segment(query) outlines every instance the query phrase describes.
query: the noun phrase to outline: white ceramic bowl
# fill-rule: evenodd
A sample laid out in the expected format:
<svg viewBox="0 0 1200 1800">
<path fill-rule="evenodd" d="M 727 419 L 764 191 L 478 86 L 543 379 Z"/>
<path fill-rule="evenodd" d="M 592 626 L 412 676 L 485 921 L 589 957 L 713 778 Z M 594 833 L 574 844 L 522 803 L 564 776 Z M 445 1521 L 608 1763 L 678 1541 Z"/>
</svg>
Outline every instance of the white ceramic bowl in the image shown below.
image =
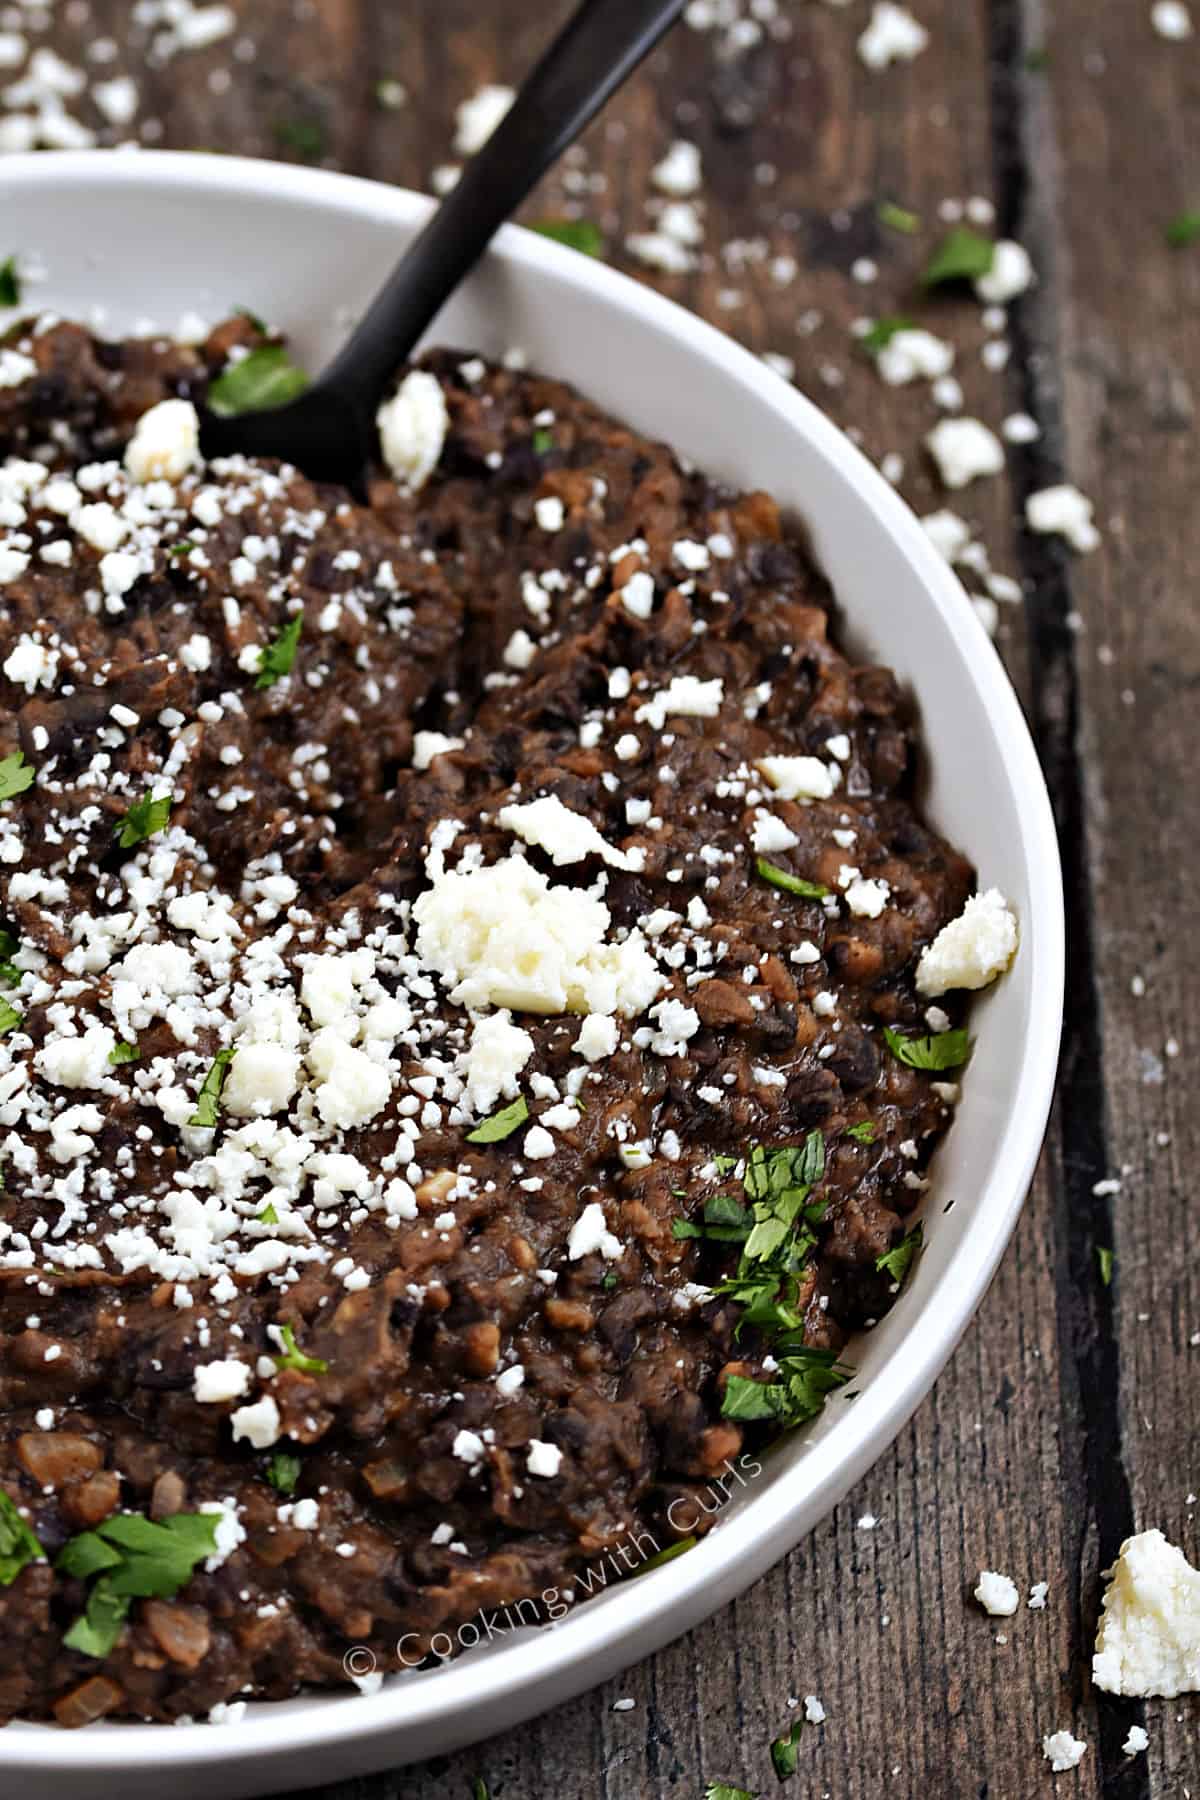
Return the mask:
<svg viewBox="0 0 1200 1800">
<path fill-rule="evenodd" d="M 955 579 L 898 496 L 828 420 L 775 373 L 712 328 L 616 272 L 534 235 L 510 227 L 437 324 L 435 340 L 494 355 L 520 344 L 535 368 L 572 381 L 618 416 L 742 487 L 764 487 L 804 520 L 845 614 L 844 641 L 894 669 L 917 697 L 925 747 L 921 793 L 928 816 L 1013 902 L 1022 926 L 1018 961 L 973 1012 L 977 1044 L 956 1123 L 936 1158 L 925 1249 L 906 1292 L 882 1324 L 847 1353 L 858 1371 L 853 1405 L 834 1397 L 820 1421 L 788 1441 L 694 1552 L 575 1609 L 562 1621 L 432 1671 L 398 1678 L 370 1697 L 341 1693 L 252 1706 L 238 1727 L 103 1724 L 78 1734 L 20 1722 L 0 1732 L 0 1790 L 27 1800 L 159 1796 L 166 1790 L 231 1800 L 410 1761 L 504 1729 L 612 1675 L 726 1604 L 795 1544 L 878 1458 L 928 1390 L 981 1299 L 1012 1230 L 1034 1169 L 1050 1102 L 1060 1031 L 1063 978 L 1062 883 L 1051 810 L 1031 741 L 1009 681 Z M 186 312 L 214 321 L 241 304 L 284 326 L 309 366 L 319 365 L 428 213 L 426 198 L 345 177 L 221 156 L 93 152 L 4 159 L 0 252 L 20 251 L 46 273 L 27 298 L 115 333 L 174 328 Z"/>
</svg>

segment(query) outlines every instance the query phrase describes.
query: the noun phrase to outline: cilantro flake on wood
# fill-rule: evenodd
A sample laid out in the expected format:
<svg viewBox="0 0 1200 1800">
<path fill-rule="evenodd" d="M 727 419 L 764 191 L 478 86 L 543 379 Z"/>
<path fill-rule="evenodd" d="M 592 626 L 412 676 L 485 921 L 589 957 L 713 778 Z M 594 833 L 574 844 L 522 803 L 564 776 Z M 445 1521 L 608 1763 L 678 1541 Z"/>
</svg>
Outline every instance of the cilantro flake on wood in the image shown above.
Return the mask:
<svg viewBox="0 0 1200 1800">
<path fill-rule="evenodd" d="M 467 1135 L 466 1142 L 473 1144 L 490 1144 L 502 1141 L 512 1135 L 530 1116 L 527 1102 L 523 1094 L 510 1104 L 483 1121 Z"/>
<path fill-rule="evenodd" d="M 221 416 L 232 416 L 249 411 L 273 409 L 284 405 L 297 398 L 309 385 L 308 375 L 293 363 L 284 345 L 272 344 L 254 349 L 241 359 L 228 364 L 210 386 L 206 398 L 210 410 Z"/>
<path fill-rule="evenodd" d="M 770 1747 L 771 1760 L 777 1777 L 781 1782 L 795 1775 L 798 1767 L 798 1751 L 806 1720 L 801 1716 L 794 1721 L 789 1732 L 774 1740 Z"/>
<path fill-rule="evenodd" d="M 113 1066 L 119 1066 L 140 1060 L 140 1050 L 136 1044 L 122 1041 L 117 1043 L 108 1056 L 108 1063 Z"/>
<path fill-rule="evenodd" d="M 1107 1287 L 1111 1286 L 1114 1271 L 1115 1257 L 1114 1252 L 1111 1247 L 1103 1246 L 1096 1246 L 1096 1253 L 1100 1279 L 1103 1286 Z"/>
<path fill-rule="evenodd" d="M 12 254 L 0 263 L 0 307 L 12 308 L 18 306 L 21 300 L 21 286 L 16 255 Z"/>
<path fill-rule="evenodd" d="M 172 796 L 167 794 L 157 796 L 149 789 L 141 798 L 132 803 L 121 820 L 113 827 L 121 848 L 129 849 L 161 832 L 168 825 L 172 804 Z"/>
<path fill-rule="evenodd" d="M 22 1014 L 6 999 L 0 997 L 0 1036 L 19 1026 L 22 1020 Z"/>
<path fill-rule="evenodd" d="M 876 320 L 857 340 L 859 348 L 867 354 L 874 356 L 884 349 L 899 332 L 915 329 L 914 321 L 909 317 L 901 315 L 892 315 Z"/>
<path fill-rule="evenodd" d="M 995 247 L 993 240 L 968 226 L 958 225 L 949 231 L 936 249 L 922 276 L 923 286 L 931 288 L 959 281 L 972 281 L 988 273 L 994 261 Z"/>
<path fill-rule="evenodd" d="M 1187 210 L 1174 217 L 1165 227 L 1166 242 L 1175 249 L 1187 248 L 1200 241 L 1200 210 Z"/>
<path fill-rule="evenodd" d="M 880 223 L 886 227 L 905 235 L 914 235 L 920 230 L 921 220 L 918 214 L 892 201 L 884 201 L 877 206 L 877 216 Z"/>
<path fill-rule="evenodd" d="M 598 258 L 603 257 L 605 246 L 604 238 L 598 226 L 591 220 L 547 220 L 536 223 L 533 228 L 536 232 L 580 253 Z"/>
</svg>

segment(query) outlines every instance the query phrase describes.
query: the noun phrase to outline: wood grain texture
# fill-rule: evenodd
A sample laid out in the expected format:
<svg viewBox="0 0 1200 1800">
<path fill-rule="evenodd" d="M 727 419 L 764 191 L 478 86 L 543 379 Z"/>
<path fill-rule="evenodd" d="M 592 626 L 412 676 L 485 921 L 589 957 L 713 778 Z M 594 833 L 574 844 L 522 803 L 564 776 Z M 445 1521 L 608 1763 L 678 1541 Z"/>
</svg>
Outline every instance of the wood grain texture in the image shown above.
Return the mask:
<svg viewBox="0 0 1200 1800">
<path fill-rule="evenodd" d="M 1162 223 L 1200 198 L 1200 49 L 1155 38 L 1143 0 L 914 0 L 932 41 L 916 63 L 871 75 L 853 53 L 870 8 L 783 0 L 757 43 L 733 51 L 722 34 L 678 30 L 530 204 L 528 219 L 583 212 L 604 227 L 612 257 L 759 350 L 793 358 L 797 381 L 874 455 L 903 454 L 902 491 L 923 514 L 947 502 L 918 446 L 938 416 L 927 387 L 888 389 L 850 343 L 853 320 L 914 309 L 956 342 L 967 410 L 994 425 L 1019 408 L 1038 418 L 1042 440 L 1009 458 L 1010 473 L 951 501 L 987 542 L 994 567 L 1026 581 L 1026 606 L 1002 608 L 1001 644 L 1045 759 L 1066 856 L 1072 928 L 1071 992 L 1061 1091 L 1038 1181 L 991 1293 L 934 1393 L 858 1490 L 795 1552 L 728 1611 L 604 1688 L 502 1738 L 437 1762 L 323 1790 L 327 1800 L 467 1800 L 479 1775 L 495 1800 L 692 1800 L 714 1778 L 772 1793 L 768 1743 L 795 1715 L 788 1700 L 818 1694 L 829 1716 L 806 1733 L 793 1792 L 807 1800 L 1020 1800 L 1053 1791 L 1087 1800 L 1176 1800 L 1200 1791 L 1197 1703 L 1099 1704 L 1086 1677 L 1102 1568 L 1127 1530 L 1158 1524 L 1195 1555 L 1200 1287 L 1191 1192 L 1200 1128 L 1186 1078 L 1197 1054 L 1200 978 L 1190 945 L 1200 869 L 1195 738 L 1200 668 L 1193 571 L 1200 565 L 1194 422 L 1200 367 L 1200 252 L 1171 254 Z M 246 60 L 222 45 L 144 76 L 144 98 L 168 145 L 318 157 L 331 165 L 422 188 L 453 155 L 453 108 L 486 81 L 517 82 L 568 7 L 568 0 L 242 0 Z M 1010 366 L 985 368 L 979 310 L 960 299 L 921 303 L 913 282 L 935 236 L 940 202 L 986 196 L 1037 261 L 1039 288 L 1012 310 Z M 676 134 L 702 146 L 707 210 L 703 264 L 688 277 L 647 276 L 624 251 L 625 238 L 654 224 L 650 170 Z M 1096 499 L 1106 545 L 1086 562 L 1018 530 L 1023 496 L 1065 472 Z M 1047 1610 L 989 1621 L 969 1599 L 980 1566 L 1050 1585 Z M 94 0 L 86 24 L 68 8 L 56 33 L 68 55 L 96 30 L 133 45 L 128 0 Z M 1054 1778 L 1040 1756 L 1041 1734 L 1067 1725 L 1090 1744 L 1078 1773 Z M 913 239 L 880 226 L 879 201 L 897 200 L 925 221 Z M 1133 1720 L 1151 1729 L 1150 1757 L 1126 1759 L 1119 1747 Z M 388 111 L 374 97 L 380 78 L 402 82 L 408 101 Z M 1097 1281 L 1096 1246 L 1116 1249 L 1115 1286 Z M 881 272 L 865 286 L 850 271 L 864 256 Z M 1112 1175 L 1124 1184 L 1116 1197 L 1092 1189 Z"/>
</svg>

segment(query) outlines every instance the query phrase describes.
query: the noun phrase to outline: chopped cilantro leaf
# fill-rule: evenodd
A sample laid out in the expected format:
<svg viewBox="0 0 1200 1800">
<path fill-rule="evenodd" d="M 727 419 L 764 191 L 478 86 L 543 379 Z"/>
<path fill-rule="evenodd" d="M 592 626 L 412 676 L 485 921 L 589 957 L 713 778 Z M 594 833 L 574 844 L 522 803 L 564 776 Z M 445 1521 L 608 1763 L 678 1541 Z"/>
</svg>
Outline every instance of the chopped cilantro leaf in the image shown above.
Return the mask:
<svg viewBox="0 0 1200 1800">
<path fill-rule="evenodd" d="M 273 1202 L 268 1202 L 257 1215 L 258 1222 L 270 1225 L 278 1224 L 278 1214 Z"/>
<path fill-rule="evenodd" d="M 846 1135 L 858 1142 L 864 1144 L 870 1144 L 874 1142 L 877 1134 L 877 1129 L 873 1121 L 865 1120 L 847 1129 Z"/>
<path fill-rule="evenodd" d="M 0 996 L 0 1036 L 15 1028 L 21 1023 L 22 1015 L 4 998 Z"/>
<path fill-rule="evenodd" d="M 796 1774 L 798 1763 L 798 1749 L 806 1722 L 803 1716 L 794 1721 L 789 1732 L 773 1741 L 770 1747 L 771 1760 L 777 1777 L 781 1782 Z"/>
<path fill-rule="evenodd" d="M 120 1041 L 115 1046 L 108 1056 L 108 1063 L 113 1066 L 119 1066 L 140 1060 L 140 1050 L 136 1043 Z"/>
<path fill-rule="evenodd" d="M 919 231 L 921 224 L 920 215 L 891 201 L 885 201 L 880 203 L 877 209 L 877 216 L 880 223 L 886 227 L 906 235 L 913 235 Z"/>
<path fill-rule="evenodd" d="M 271 1486 L 281 1493 L 289 1494 L 294 1491 L 300 1475 L 302 1466 L 300 1457 L 294 1454 L 278 1450 L 271 1456 L 267 1471 L 266 1479 Z"/>
<path fill-rule="evenodd" d="M 529 1117 L 529 1108 L 524 1096 L 519 1096 L 512 1103 L 489 1117 L 468 1134 L 466 1141 L 473 1144 L 489 1144 L 503 1141 L 519 1128 Z"/>
<path fill-rule="evenodd" d="M 635 1570 L 635 1575 L 640 1575 L 662 1566 L 694 1548 L 700 1539 L 692 1534 L 668 1546 L 650 1557 Z"/>
<path fill-rule="evenodd" d="M 88 1595 L 85 1611 L 63 1635 L 63 1645 L 100 1661 L 110 1654 L 120 1637 L 130 1606 L 130 1597 L 116 1594 L 102 1577 Z"/>
<path fill-rule="evenodd" d="M 923 1226 L 919 1223 L 898 1245 L 880 1255 L 876 1260 L 876 1271 L 887 1273 L 897 1284 L 902 1284 L 917 1253 L 923 1244 Z"/>
<path fill-rule="evenodd" d="M 297 398 L 309 385 L 309 377 L 292 362 L 285 346 L 271 343 L 255 349 L 242 359 L 228 364 L 208 388 L 207 403 L 212 411 L 221 416 L 233 416 L 247 411 L 266 410 L 282 406 Z"/>
<path fill-rule="evenodd" d="M 602 1289 L 606 1291 L 611 1291 L 617 1286 L 619 1278 L 616 1270 L 611 1270 L 606 1272 L 602 1279 L 601 1284 Z"/>
<path fill-rule="evenodd" d="M 837 1365 L 835 1353 L 801 1345 L 785 1350 L 772 1348 L 778 1367 L 775 1378 L 768 1383 L 734 1375 L 728 1378 L 722 1405 L 722 1416 L 737 1420 L 775 1419 L 785 1428 L 791 1428 L 817 1415 L 823 1408 L 827 1394 L 849 1380 L 850 1371 Z"/>
<path fill-rule="evenodd" d="M 268 689 L 292 670 L 303 624 L 302 614 L 297 613 L 284 625 L 275 639 L 261 651 L 259 670 L 255 683 L 257 689 Z"/>
<path fill-rule="evenodd" d="M 1200 240 L 1200 210 L 1189 210 L 1181 213 L 1169 222 L 1165 228 L 1166 241 L 1173 248 L 1187 248 Z"/>
<path fill-rule="evenodd" d="M 12 1499 L 4 1490 L 0 1488 L 0 1586 L 9 1586 L 24 1567 L 33 1560 L 44 1558 L 45 1553 L 38 1539 L 21 1515 Z"/>
<path fill-rule="evenodd" d="M 118 1640 L 133 1597 L 172 1599 L 190 1578 L 198 1564 L 215 1551 L 218 1514 L 175 1514 L 157 1523 L 137 1514 L 115 1514 L 96 1527 L 69 1540 L 56 1560 L 56 1568 L 80 1581 L 98 1577 L 88 1597 L 84 1613 L 63 1637 L 67 1646 L 98 1659 L 108 1655 Z"/>
<path fill-rule="evenodd" d="M 874 322 L 866 332 L 857 340 L 859 347 L 869 355 L 877 355 L 900 332 L 914 329 L 913 321 L 906 316 L 894 315 L 882 318 Z"/>
<path fill-rule="evenodd" d="M 148 789 L 141 799 L 134 802 L 113 829 L 122 848 L 128 849 L 162 831 L 168 823 L 173 799 L 168 793 L 157 797 Z"/>
<path fill-rule="evenodd" d="M 27 790 L 33 783 L 35 772 L 32 766 L 26 763 L 22 751 L 18 750 L 0 760 L 0 801 L 7 800 Z"/>
<path fill-rule="evenodd" d="M 532 434 L 532 448 L 537 455 L 545 455 L 554 448 L 554 440 L 552 432 L 545 428 L 539 428 Z"/>
<path fill-rule="evenodd" d="M 283 1349 L 273 1356 L 277 1369 L 293 1368 L 306 1373 L 323 1374 L 328 1371 L 328 1362 L 323 1359 L 306 1355 L 297 1346 L 293 1327 L 286 1323 L 278 1327 Z"/>
<path fill-rule="evenodd" d="M 196 548 L 194 540 L 182 540 L 167 549 L 166 554 L 169 561 L 177 560 L 188 554 Z"/>
<path fill-rule="evenodd" d="M 0 265 L 0 307 L 16 307 L 21 303 L 21 288 L 16 255 L 9 255 Z"/>
<path fill-rule="evenodd" d="M 1115 1259 L 1114 1252 L 1110 1247 L 1102 1246 L 1096 1246 L 1096 1254 L 1101 1282 L 1106 1287 L 1111 1286 L 1113 1276 Z"/>
<path fill-rule="evenodd" d="M 987 273 L 992 267 L 995 251 L 994 241 L 967 226 L 958 225 L 949 231 L 935 251 L 922 277 L 923 285 L 929 288 L 964 280 L 972 280 Z"/>
<path fill-rule="evenodd" d="M 725 1154 L 719 1154 L 712 1159 L 718 1174 L 723 1176 L 733 1173 L 738 1166 L 739 1158 Z"/>
<path fill-rule="evenodd" d="M 820 899 L 825 897 L 829 890 L 825 887 L 802 879 L 759 856 L 756 860 L 756 869 L 759 876 L 770 884 L 789 893 L 808 899 Z"/>
<path fill-rule="evenodd" d="M 472 1800 L 490 1800 L 489 1790 L 483 1778 L 477 1776 L 472 1783 Z"/>
<path fill-rule="evenodd" d="M 196 1111 L 188 1121 L 190 1126 L 205 1129 L 214 1129 L 218 1121 L 221 1095 L 229 1067 L 236 1052 L 231 1046 L 218 1052 L 206 1075 L 198 1095 Z"/>
<path fill-rule="evenodd" d="M 708 1784 L 705 1789 L 703 1800 L 756 1800 L 755 1796 L 747 1790 L 722 1782 L 714 1782 Z"/>
<path fill-rule="evenodd" d="M 929 1071 L 941 1071 L 959 1067 L 967 1061 L 970 1053 L 970 1041 L 966 1029 L 957 1029 L 921 1038 L 907 1037 L 890 1028 L 885 1028 L 884 1036 L 890 1050 L 903 1063 L 915 1069 Z"/>
<path fill-rule="evenodd" d="M 538 233 L 581 253 L 595 257 L 602 257 L 605 249 L 604 237 L 597 225 L 590 220 L 548 220 L 537 223 L 534 228 Z"/>
</svg>

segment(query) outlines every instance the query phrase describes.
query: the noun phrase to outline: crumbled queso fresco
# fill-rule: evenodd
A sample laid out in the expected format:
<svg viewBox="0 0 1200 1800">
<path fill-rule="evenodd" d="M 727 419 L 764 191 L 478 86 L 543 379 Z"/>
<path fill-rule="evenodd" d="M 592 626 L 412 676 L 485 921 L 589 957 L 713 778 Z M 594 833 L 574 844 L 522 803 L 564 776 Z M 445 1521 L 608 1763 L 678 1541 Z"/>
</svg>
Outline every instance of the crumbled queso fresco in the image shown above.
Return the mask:
<svg viewBox="0 0 1200 1800">
<path fill-rule="evenodd" d="M 830 639 L 830 594 L 766 494 L 730 494 L 550 380 L 443 351 L 403 375 L 379 416 L 382 460 L 365 507 L 282 466 L 199 459 L 196 403 L 264 347 L 258 326 L 240 317 L 192 348 L 154 339 L 111 345 L 48 317 L 10 333 L 0 415 L 0 1580 L 8 1591 L 0 1690 L 9 1712 L 176 1717 L 339 1679 L 345 1642 L 370 1643 L 383 1670 L 449 1654 L 482 1604 L 533 1616 L 625 1537 L 648 1530 L 665 1546 L 708 1526 L 695 1495 L 763 1438 L 812 1416 L 847 1377 L 847 1340 L 892 1305 L 920 1245 L 912 1225 L 967 1057 L 963 994 L 1000 976 L 1018 950 L 1013 912 L 913 810 L 916 738 L 891 672 L 849 663 Z M 121 1599 L 77 1540 L 99 1532 L 110 1560 L 141 1554 L 120 1536 L 128 1514 L 159 1538 L 152 1583 Z M 691 159 L 677 148 L 658 179 L 685 190 Z"/>
</svg>

